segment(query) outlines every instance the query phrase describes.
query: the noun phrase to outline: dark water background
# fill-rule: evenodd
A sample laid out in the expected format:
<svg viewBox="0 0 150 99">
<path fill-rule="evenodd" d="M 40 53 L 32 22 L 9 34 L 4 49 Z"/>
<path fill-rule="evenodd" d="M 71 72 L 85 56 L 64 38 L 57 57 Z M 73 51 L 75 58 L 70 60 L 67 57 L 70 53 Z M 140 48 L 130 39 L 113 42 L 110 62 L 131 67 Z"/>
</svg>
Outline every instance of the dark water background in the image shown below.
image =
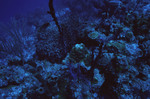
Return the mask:
<svg viewBox="0 0 150 99">
<path fill-rule="evenodd" d="M 10 18 L 11 17 L 15 16 L 16 15 L 26 15 L 28 13 L 33 11 L 38 8 L 43 8 L 48 10 L 48 4 L 49 0 L 0 0 L 0 22 L 7 22 Z M 61 7 L 59 3 L 60 3 L 61 0 L 54 0 L 54 4 L 58 6 L 56 7 L 55 5 L 55 9 L 59 9 L 59 7 Z"/>
</svg>

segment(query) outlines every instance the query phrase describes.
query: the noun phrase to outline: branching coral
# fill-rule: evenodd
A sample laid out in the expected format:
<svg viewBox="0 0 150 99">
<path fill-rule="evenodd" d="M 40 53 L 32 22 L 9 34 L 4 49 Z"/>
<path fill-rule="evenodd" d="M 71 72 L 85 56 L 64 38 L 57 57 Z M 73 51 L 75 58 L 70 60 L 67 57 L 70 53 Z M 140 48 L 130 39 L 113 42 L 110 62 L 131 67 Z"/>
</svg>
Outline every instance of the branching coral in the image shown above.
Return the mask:
<svg viewBox="0 0 150 99">
<path fill-rule="evenodd" d="M 25 38 L 30 35 L 28 34 L 32 31 L 28 31 L 26 24 L 26 21 L 24 20 L 17 20 L 14 18 L 12 18 L 10 22 L 11 23 L 9 23 L 5 25 L 4 23 L 1 27 L 1 30 L 6 34 L 7 38 L 0 39 L 2 40 L 2 49 L 1 49 L 4 53 L 14 55 L 20 57 L 23 62 L 24 60 L 24 56 L 25 58 L 24 53 L 25 49 L 27 49 L 27 46 L 25 45 L 29 45 L 25 43 L 27 43 L 26 40 L 30 38 Z"/>
</svg>

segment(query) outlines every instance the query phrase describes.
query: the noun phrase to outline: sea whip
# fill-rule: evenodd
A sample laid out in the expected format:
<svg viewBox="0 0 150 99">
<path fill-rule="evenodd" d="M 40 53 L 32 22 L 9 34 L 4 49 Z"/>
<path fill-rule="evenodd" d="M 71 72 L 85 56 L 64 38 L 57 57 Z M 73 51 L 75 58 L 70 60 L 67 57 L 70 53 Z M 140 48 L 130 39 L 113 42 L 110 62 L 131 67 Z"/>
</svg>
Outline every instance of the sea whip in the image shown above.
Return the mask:
<svg viewBox="0 0 150 99">
<path fill-rule="evenodd" d="M 62 43 L 62 47 L 64 45 L 63 42 L 63 33 L 59 24 L 57 18 L 55 14 L 55 10 L 53 6 L 53 0 L 49 0 L 49 8 L 51 10 L 47 12 L 53 17 L 53 19 L 55 22 L 58 28 L 60 35 L 60 43 Z"/>
</svg>

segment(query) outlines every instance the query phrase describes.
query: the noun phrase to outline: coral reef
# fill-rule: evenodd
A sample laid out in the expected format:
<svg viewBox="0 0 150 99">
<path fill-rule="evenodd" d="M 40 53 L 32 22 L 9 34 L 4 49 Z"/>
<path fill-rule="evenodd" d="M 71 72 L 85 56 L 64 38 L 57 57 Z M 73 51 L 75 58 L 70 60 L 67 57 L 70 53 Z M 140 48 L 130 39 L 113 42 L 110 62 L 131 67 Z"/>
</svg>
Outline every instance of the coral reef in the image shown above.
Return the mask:
<svg viewBox="0 0 150 99">
<path fill-rule="evenodd" d="M 66 8 L 55 12 L 52 2 L 49 2 L 50 11 L 48 15 L 45 10 L 38 10 L 26 16 L 18 18 L 14 18 L 8 25 L 4 24 L 0 26 L 0 96 L 1 99 L 75 99 L 149 99 L 150 95 L 150 22 L 150 5 L 149 0 L 64 0 L 59 2 Z"/>
</svg>

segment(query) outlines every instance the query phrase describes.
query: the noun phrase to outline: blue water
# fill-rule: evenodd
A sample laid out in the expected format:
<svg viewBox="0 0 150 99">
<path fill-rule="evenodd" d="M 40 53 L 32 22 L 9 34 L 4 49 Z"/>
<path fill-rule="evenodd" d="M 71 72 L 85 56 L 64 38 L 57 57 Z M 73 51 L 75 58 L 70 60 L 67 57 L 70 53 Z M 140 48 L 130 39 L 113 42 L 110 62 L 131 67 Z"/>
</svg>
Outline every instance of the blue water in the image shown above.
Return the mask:
<svg viewBox="0 0 150 99">
<path fill-rule="evenodd" d="M 48 0 L 0 0 L 0 20 L 1 22 L 5 22 L 5 21 L 9 20 L 9 18 L 14 16 L 17 15 L 24 15 L 28 13 L 28 12 L 32 12 L 33 11 L 37 8 L 46 8 L 44 9 L 48 8 Z"/>
</svg>

